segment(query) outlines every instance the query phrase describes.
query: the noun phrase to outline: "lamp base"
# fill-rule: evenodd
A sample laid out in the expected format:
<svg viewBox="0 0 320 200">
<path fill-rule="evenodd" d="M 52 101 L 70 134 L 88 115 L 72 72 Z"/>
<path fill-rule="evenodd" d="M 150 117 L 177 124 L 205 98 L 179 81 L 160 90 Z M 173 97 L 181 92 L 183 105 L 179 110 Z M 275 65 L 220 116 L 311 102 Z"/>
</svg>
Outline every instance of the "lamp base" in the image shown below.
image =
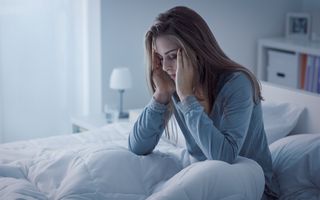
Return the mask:
<svg viewBox="0 0 320 200">
<path fill-rule="evenodd" d="M 119 119 L 124 119 L 129 118 L 129 113 L 127 112 L 120 112 L 119 115 Z"/>
</svg>

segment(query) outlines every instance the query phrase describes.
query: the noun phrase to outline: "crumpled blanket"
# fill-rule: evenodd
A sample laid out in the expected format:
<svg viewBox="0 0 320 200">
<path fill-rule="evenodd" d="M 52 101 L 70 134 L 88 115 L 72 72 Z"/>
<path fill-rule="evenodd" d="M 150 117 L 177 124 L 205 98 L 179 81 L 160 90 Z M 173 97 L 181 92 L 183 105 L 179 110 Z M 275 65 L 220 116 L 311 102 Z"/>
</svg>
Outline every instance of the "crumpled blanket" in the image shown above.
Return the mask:
<svg viewBox="0 0 320 200">
<path fill-rule="evenodd" d="M 123 122 L 111 124 L 98 130 L 77 134 L 67 135 L 2 144 L 0 146 L 0 199 L 108 199 L 112 200 L 173 199 L 223 199 L 227 200 L 238 199 L 259 199 L 262 195 L 264 187 L 264 179 L 261 167 L 255 162 L 249 159 L 239 157 L 236 163 L 231 165 L 220 161 L 211 161 L 195 162 L 185 149 L 177 146 L 165 140 L 161 140 L 152 154 L 145 156 L 138 156 L 127 150 L 127 140 L 132 124 Z"/>
</svg>

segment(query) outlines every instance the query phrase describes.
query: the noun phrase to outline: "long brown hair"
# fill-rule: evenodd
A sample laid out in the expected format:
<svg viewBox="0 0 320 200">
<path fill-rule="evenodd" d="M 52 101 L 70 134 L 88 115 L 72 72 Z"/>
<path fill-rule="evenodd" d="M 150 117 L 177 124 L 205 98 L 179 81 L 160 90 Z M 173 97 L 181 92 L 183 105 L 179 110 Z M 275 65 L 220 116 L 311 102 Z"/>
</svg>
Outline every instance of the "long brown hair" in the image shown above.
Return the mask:
<svg viewBox="0 0 320 200">
<path fill-rule="evenodd" d="M 158 36 L 163 35 L 167 35 L 175 39 L 180 46 L 184 50 L 194 66 L 196 66 L 196 82 L 204 91 L 209 103 L 209 111 L 211 111 L 218 92 L 217 84 L 222 74 L 230 73 L 238 71 L 243 72 L 249 78 L 252 83 L 253 97 L 254 102 L 257 103 L 262 99 L 260 85 L 253 73 L 246 68 L 228 58 L 219 46 L 212 32 L 206 22 L 201 16 L 191 9 L 183 6 L 179 6 L 168 10 L 166 12 L 159 14 L 155 21 L 155 22 L 147 32 L 145 38 L 145 47 L 147 59 L 147 81 L 153 94 L 155 91 L 155 86 L 152 80 L 152 52 L 155 47 L 155 41 Z M 173 102 L 169 102 L 169 111 L 166 117 L 166 123 L 167 123 L 172 114 Z M 166 129 L 167 137 L 168 136 L 167 129 Z"/>
</svg>

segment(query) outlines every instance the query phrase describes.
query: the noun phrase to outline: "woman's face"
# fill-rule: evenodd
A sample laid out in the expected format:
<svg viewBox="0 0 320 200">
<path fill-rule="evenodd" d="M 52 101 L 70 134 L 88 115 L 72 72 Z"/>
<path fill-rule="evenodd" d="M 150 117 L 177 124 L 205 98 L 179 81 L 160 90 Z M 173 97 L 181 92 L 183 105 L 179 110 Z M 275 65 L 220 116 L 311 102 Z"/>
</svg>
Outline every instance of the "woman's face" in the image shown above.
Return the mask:
<svg viewBox="0 0 320 200">
<path fill-rule="evenodd" d="M 163 71 L 164 71 L 174 80 L 175 80 L 177 65 L 177 52 L 179 48 L 178 44 L 176 43 L 172 37 L 164 35 L 165 36 L 160 36 L 156 38 L 156 43 L 155 41 L 156 49 L 156 53 L 160 59 Z"/>
</svg>

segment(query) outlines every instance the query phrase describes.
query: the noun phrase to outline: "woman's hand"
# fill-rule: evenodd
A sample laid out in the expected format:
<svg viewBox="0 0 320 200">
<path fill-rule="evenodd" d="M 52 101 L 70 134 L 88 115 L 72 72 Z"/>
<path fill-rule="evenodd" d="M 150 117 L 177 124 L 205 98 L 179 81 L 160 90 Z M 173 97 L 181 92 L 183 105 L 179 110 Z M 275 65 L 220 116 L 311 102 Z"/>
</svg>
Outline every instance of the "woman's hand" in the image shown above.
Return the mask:
<svg viewBox="0 0 320 200">
<path fill-rule="evenodd" d="M 174 82 L 166 72 L 162 70 L 160 59 L 155 53 L 153 50 L 152 54 L 153 60 L 152 78 L 156 88 L 155 92 L 153 96 L 158 103 L 166 104 L 169 102 L 172 95 L 175 91 L 175 84 Z"/>
<path fill-rule="evenodd" d="M 193 88 L 194 72 L 194 68 L 191 63 L 185 52 L 180 49 L 179 48 L 177 55 L 177 63 L 176 82 L 176 90 L 179 97 L 182 102 L 187 96 L 193 95 Z"/>
</svg>

